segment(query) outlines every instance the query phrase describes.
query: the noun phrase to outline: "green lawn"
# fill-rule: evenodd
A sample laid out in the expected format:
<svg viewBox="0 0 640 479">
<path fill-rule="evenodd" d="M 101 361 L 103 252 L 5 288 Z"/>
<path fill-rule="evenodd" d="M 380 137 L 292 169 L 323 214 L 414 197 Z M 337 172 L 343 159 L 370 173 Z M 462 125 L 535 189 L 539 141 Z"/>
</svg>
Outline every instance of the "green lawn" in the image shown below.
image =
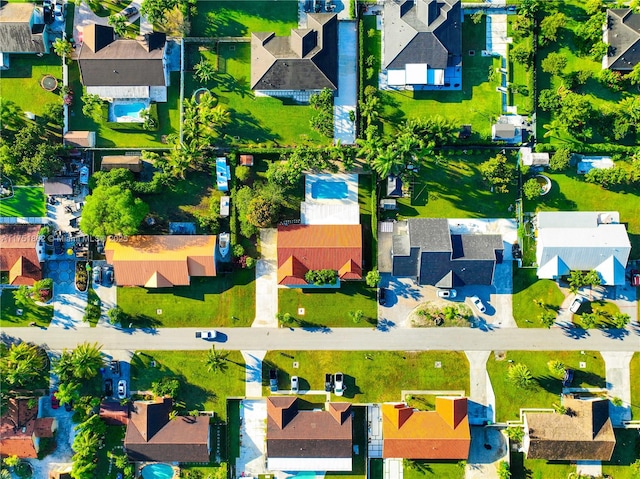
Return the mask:
<svg viewBox="0 0 640 479">
<path fill-rule="evenodd" d="M 135 327 L 200 327 L 223 326 L 250 326 L 255 317 L 255 287 L 253 270 L 240 270 L 211 278 L 192 277 L 190 286 L 177 286 L 173 288 L 148 289 L 139 287 L 119 287 L 117 293 L 119 306 L 127 313 L 131 315 Z M 158 309 L 162 309 L 162 314 L 157 314 Z"/>
<path fill-rule="evenodd" d="M 395 127 L 405 119 L 440 115 L 459 124 L 471 124 L 473 131 L 472 139 L 490 139 L 491 125 L 501 113 L 501 94 L 496 91 L 498 80 L 488 81 L 488 75 L 490 70 L 500 67 L 500 59 L 491 57 L 484 57 L 479 53 L 486 48 L 486 25 L 484 17 L 479 25 L 467 20 L 463 24 L 463 42 L 462 91 L 381 91 L 382 102 L 385 106 L 382 116 L 385 134 L 392 136 L 395 132 Z M 468 56 L 469 49 L 477 52 L 472 56 Z"/>
<path fill-rule="evenodd" d="M 378 89 L 378 73 L 381 68 L 382 38 L 381 31 L 377 30 L 377 16 L 373 15 L 364 15 L 362 18 L 362 27 L 364 30 L 364 47 L 363 51 L 365 60 L 370 56 L 374 57 L 374 61 L 372 66 L 374 74 L 368 79 L 366 75 L 366 70 L 364 76 L 365 82 L 365 86 L 370 85 Z M 369 31 L 373 31 L 373 35 L 369 35 Z"/>
<path fill-rule="evenodd" d="M 10 55 L 10 69 L 2 72 L 0 76 L 0 94 L 3 98 L 14 102 L 24 111 L 28 111 L 38 115 L 43 114 L 45 105 L 51 103 L 62 103 L 59 94 L 59 88 L 54 92 L 45 91 L 40 85 L 41 79 L 46 75 L 51 75 L 58 79 L 59 86 L 62 87 L 62 59 L 55 54 L 51 53 L 40 57 L 33 55 Z"/>
<path fill-rule="evenodd" d="M 600 301 L 595 301 L 582 305 L 579 311 L 579 314 L 573 314 L 573 323 L 578 326 L 583 327 L 581 316 L 585 313 L 602 312 L 598 319 L 596 327 L 599 328 L 604 328 L 611 327 L 609 318 L 612 315 L 620 312 L 618 306 L 610 302 L 599 300 Z"/>
<path fill-rule="evenodd" d="M 197 37 L 249 36 L 252 32 L 273 31 L 280 36 L 288 35 L 292 28 L 298 28 L 298 19 L 297 2 L 289 0 L 280 0 L 276 2 L 269 0 L 254 0 L 233 2 L 225 1 L 197 1 L 197 14 L 191 21 L 192 26 L 190 35 Z"/>
<path fill-rule="evenodd" d="M 552 408 L 553 403 L 560 404 L 560 394 L 562 389 L 561 380 L 552 377 L 548 370 L 547 361 L 552 360 L 558 360 L 564 363 L 565 367 L 575 369 L 573 387 L 582 387 L 601 388 L 605 387 L 605 371 L 604 362 L 598 352 L 585 351 L 583 356 L 580 351 L 533 352 L 509 351 L 504 359 L 498 361 L 494 354 L 487 360 L 487 368 L 496 399 L 496 420 L 500 422 L 519 419 L 519 412 L 521 408 Z M 531 390 L 523 390 L 511 384 L 506 376 L 510 364 L 524 363 L 530 370 L 537 383 L 536 387 Z M 580 362 L 586 362 L 586 369 L 580 369 Z"/>
<path fill-rule="evenodd" d="M 544 308 L 535 303 L 534 300 L 542 300 L 546 308 L 557 311 L 564 300 L 564 296 L 557 285 L 554 281 L 545 279 L 539 280 L 536 275 L 536 269 L 516 269 L 514 271 L 513 285 L 513 299 L 512 310 L 514 318 L 519 328 L 531 328 L 544 327 L 540 321 L 540 316 L 544 312 Z"/>
<path fill-rule="evenodd" d="M 459 479 L 463 479 L 465 476 L 465 468 L 463 462 L 451 461 L 436 461 L 416 460 L 411 467 L 404 466 L 404 479 L 432 479 L 436 478 Z"/>
<path fill-rule="evenodd" d="M 0 217 L 46 217 L 46 209 L 44 187 L 27 187 L 13 186 L 13 197 L 0 200 Z"/>
<path fill-rule="evenodd" d="M 179 72 L 172 72 L 170 77 L 171 83 L 167 93 L 167 102 L 157 104 L 159 127 L 157 131 L 122 130 L 115 130 L 107 127 L 105 122 L 97 123 L 92 119 L 84 116 L 82 112 L 82 99 L 83 87 L 80 81 L 79 70 L 76 61 L 69 66 L 69 83 L 74 93 L 73 103 L 70 112 L 70 130 L 88 130 L 97 131 L 96 146 L 112 148 L 119 147 L 125 148 L 152 147 L 168 147 L 162 141 L 162 137 L 170 134 L 179 132 L 180 116 L 179 104 L 180 90 L 180 77 Z"/>
<path fill-rule="evenodd" d="M 603 463 L 602 468 L 603 475 L 608 475 L 616 479 L 636 479 L 638 476 L 634 474 L 630 466 L 636 459 L 640 459 L 640 440 L 637 429 L 614 429 L 616 440 L 616 444 L 611 461 Z"/>
<path fill-rule="evenodd" d="M 523 452 L 510 452 L 511 465 L 510 469 L 512 474 L 510 479 L 567 479 L 568 475 L 576 470 L 576 466 L 566 462 L 556 462 L 550 463 L 545 460 L 537 459 L 526 459 Z"/>
<path fill-rule="evenodd" d="M 514 203 L 516 198 L 516 187 L 512 188 L 512 193 L 504 194 L 492 193 L 488 184 L 483 180 L 479 170 L 480 164 L 496 153 L 477 150 L 469 150 L 467 155 L 457 153 L 443 156 L 441 160 L 428 162 L 426 166 L 421 167 L 419 179 L 414 183 L 412 197 L 398 199 L 398 214 L 402 217 L 417 217 L 472 218 L 476 217 L 485 218 L 501 218 L 513 216 L 508 209 L 510 205 Z"/>
<path fill-rule="evenodd" d="M 296 104 L 291 100 L 266 97 L 255 97 L 250 88 L 251 48 L 249 43 L 219 43 L 217 54 L 218 72 L 215 79 L 205 84 L 198 83 L 188 74 L 185 81 L 185 97 L 190 97 L 194 91 L 203 86 L 210 88 L 218 98 L 219 104 L 223 105 L 230 111 L 231 123 L 225 129 L 227 141 L 232 143 L 253 146 L 288 146 L 300 144 L 328 145 L 331 141 L 310 128 L 310 120 L 315 110 L 308 105 Z"/>
<path fill-rule="evenodd" d="M 191 170 L 186 175 L 185 180 L 175 181 L 159 193 L 140 196 L 150 207 L 150 212 L 154 217 L 157 223 L 152 227 L 155 235 L 160 231 L 168 234 L 170 222 L 195 222 L 199 233 L 209 233 L 202 231 L 194 214 L 210 206 L 213 197 L 218 199 L 223 194 L 213 187 L 214 181 L 211 172 L 195 171 Z"/>
<path fill-rule="evenodd" d="M 14 290 L 10 289 L 3 289 L 0 295 L 0 327 L 27 327 L 31 322 L 35 322 L 40 327 L 48 328 L 53 316 L 53 306 L 39 306 L 34 303 L 27 305 L 16 305 L 14 295 Z M 22 315 L 17 315 L 17 309 L 22 309 Z"/>
<path fill-rule="evenodd" d="M 631 383 L 631 410 L 634 421 L 640 419 L 640 381 L 634 379 Z M 636 352 L 633 356 L 630 365 L 630 378 L 640 378 L 640 353 Z"/>
<path fill-rule="evenodd" d="M 371 269 L 376 268 L 377 262 L 377 235 L 374 239 L 373 230 L 377 230 L 377 222 L 372 225 L 372 213 L 377 213 L 377 205 L 372 204 L 372 197 L 375 186 L 375 177 L 371 175 L 359 175 L 358 182 L 358 200 L 360 208 L 360 222 L 362 226 L 363 238 L 363 256 L 365 264 L 369 264 Z"/>
<path fill-rule="evenodd" d="M 292 288 L 278 289 L 279 312 L 292 314 L 297 319 L 291 326 L 298 327 L 370 327 L 377 325 L 377 311 L 376 288 L 370 288 L 362 281 L 356 282 L 342 282 L 339 289 L 310 289 Z M 360 323 L 355 324 L 349 316 L 348 311 L 363 310 L 364 317 Z M 297 310 L 301 307 L 305 308 L 305 315 L 299 315 Z"/>
<path fill-rule="evenodd" d="M 579 71 L 589 71 L 596 76 L 603 68 L 600 60 L 594 60 L 586 56 L 580 56 L 574 32 L 578 26 L 587 21 L 589 17 L 584 8 L 585 4 L 584 0 L 564 0 L 556 3 L 559 11 L 567 15 L 567 22 L 566 27 L 559 30 L 558 40 L 538 49 L 536 57 L 537 81 L 538 92 L 544 89 L 551 89 L 555 90 L 562 85 L 563 81 L 559 76 L 553 76 L 541 70 L 541 62 L 552 52 L 562 53 L 567 59 L 567 66 L 564 70 L 564 74 Z M 636 87 L 631 87 L 626 91 L 616 93 L 599 82 L 593 75 L 585 84 L 577 88 L 576 93 L 585 94 L 596 112 L 603 108 L 615 108 L 617 103 L 624 98 L 638 95 Z M 566 141 L 575 141 L 571 135 L 565 132 L 560 134 L 544 138 L 545 131 L 544 126 L 552 121 L 552 114 L 538 110 L 536 139 L 545 143 L 552 143 L 558 146 L 566 145 Z M 599 133 L 597 129 L 601 117 L 597 113 L 591 123 L 593 134 L 585 143 L 601 143 L 606 142 Z M 624 138 L 628 142 L 636 143 L 637 138 Z"/>
<path fill-rule="evenodd" d="M 98 477 L 102 479 L 116 479 L 119 473 L 124 472 L 113 466 L 109 468 L 110 460 L 107 454 L 111 452 L 118 454 L 122 453 L 121 447 L 125 438 L 126 427 L 122 426 L 107 426 L 107 431 L 105 439 L 105 447 L 99 448 L 97 455 L 97 466 L 94 477 Z"/>
<path fill-rule="evenodd" d="M 290 377 L 294 375 L 299 376 L 300 390 L 324 390 L 324 373 L 332 373 L 339 371 L 344 372 L 346 389 L 343 399 L 356 403 L 394 401 L 401 401 L 401 390 L 460 390 L 469 391 L 469 365 L 464 353 L 435 351 L 423 352 L 404 352 L 290 351 L 268 352 L 263 363 L 264 394 L 268 396 L 268 368 L 276 367 L 279 371 L 279 385 L 281 389 L 289 389 Z M 441 368 L 434 367 L 436 360 L 441 362 Z M 298 362 L 298 368 L 293 368 L 293 362 Z"/>
<path fill-rule="evenodd" d="M 209 411 L 213 410 L 222 420 L 226 419 L 226 397 L 244 396 L 245 392 L 246 371 L 244 361 L 239 351 L 230 351 L 228 358 L 226 371 L 208 372 L 204 363 L 208 351 L 137 351 L 131 361 L 131 389 L 142 391 L 150 389 L 152 383 L 165 376 L 178 377 L 181 386 L 177 398 L 185 403 L 184 410 L 189 411 L 195 409 Z M 156 366 L 151 368 L 151 361 L 156 361 Z"/>
<path fill-rule="evenodd" d="M 512 61 L 509 56 L 508 69 L 510 83 L 518 86 L 518 92 L 509 92 L 509 106 L 517 106 L 517 110 L 518 114 L 530 115 L 534 111 L 533 106 L 533 68 L 527 70 L 524 64 Z M 509 52 L 515 47 L 521 45 L 525 45 L 533 50 L 533 35 L 521 38 L 516 33 L 512 31 L 512 24 L 516 16 L 511 14 L 507 18 L 508 22 L 508 36 L 514 39 L 513 43 L 509 45 Z"/>
<path fill-rule="evenodd" d="M 552 188 L 548 194 L 535 201 L 524 200 L 524 211 L 600 211 L 604 209 L 612 211 L 619 211 L 621 222 L 626 223 L 632 247 L 631 254 L 632 259 L 640 258 L 640 192 L 630 187 L 627 191 L 623 188 L 608 190 L 597 185 L 585 182 L 582 176 L 574 172 L 564 173 L 554 173 L 544 172 L 552 181 Z"/>
</svg>

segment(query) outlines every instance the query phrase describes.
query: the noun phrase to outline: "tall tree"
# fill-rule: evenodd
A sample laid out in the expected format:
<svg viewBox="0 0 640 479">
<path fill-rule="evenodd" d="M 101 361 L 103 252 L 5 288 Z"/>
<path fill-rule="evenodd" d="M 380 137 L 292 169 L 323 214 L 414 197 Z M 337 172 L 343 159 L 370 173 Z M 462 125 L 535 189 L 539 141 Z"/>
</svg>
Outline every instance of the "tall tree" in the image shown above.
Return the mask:
<svg viewBox="0 0 640 479">
<path fill-rule="evenodd" d="M 138 198 L 134 198 L 131 191 L 115 186 L 110 187 L 98 187 L 93 190 L 92 194 L 86 197 L 80 228 L 83 232 L 92 236 L 125 235 L 132 235 L 136 233 L 142 221 L 149 211 L 148 205 Z"/>
<path fill-rule="evenodd" d="M 71 54 L 73 51 L 73 47 L 69 41 L 65 39 L 60 38 L 56 38 L 52 45 L 55 54 L 64 59 L 67 63 L 71 63 Z"/>
<path fill-rule="evenodd" d="M 46 357 L 38 347 L 24 342 L 12 344 L 8 349 L 0 358 L 0 376 L 5 383 L 14 388 L 24 388 L 30 385 L 42 375 L 47 365 Z"/>
<path fill-rule="evenodd" d="M 140 11 L 142 15 L 146 16 L 149 22 L 153 24 L 157 24 L 161 26 L 166 23 L 166 13 L 178 5 L 178 0 L 143 0 L 142 2 Z"/>
<path fill-rule="evenodd" d="M 108 17 L 108 25 L 112 26 L 117 36 L 123 37 L 125 36 L 127 27 L 127 22 L 124 16 L 120 14 L 113 14 Z"/>
<path fill-rule="evenodd" d="M 495 189 L 496 192 L 501 193 L 508 193 L 515 180 L 517 174 L 515 165 L 509 162 L 509 161 L 505 155 L 499 153 L 495 156 L 484 162 L 480 166 L 480 171 L 484 179 L 488 181 Z"/>
<path fill-rule="evenodd" d="M 194 66 L 194 75 L 200 83 L 206 83 L 214 79 L 216 74 L 216 70 L 215 65 L 211 62 L 203 58 L 203 59 Z"/>
</svg>

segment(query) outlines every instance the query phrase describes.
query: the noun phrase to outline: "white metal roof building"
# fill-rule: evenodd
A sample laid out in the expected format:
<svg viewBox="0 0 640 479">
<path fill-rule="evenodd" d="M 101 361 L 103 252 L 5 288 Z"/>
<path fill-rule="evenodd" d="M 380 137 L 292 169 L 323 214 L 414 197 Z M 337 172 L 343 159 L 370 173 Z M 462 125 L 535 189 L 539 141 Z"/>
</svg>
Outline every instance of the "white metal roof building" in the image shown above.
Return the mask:
<svg viewBox="0 0 640 479">
<path fill-rule="evenodd" d="M 619 224 L 619 212 L 542 212 L 537 215 L 538 228 L 536 257 L 538 266 L 537 274 L 538 278 L 555 279 L 568 274 L 573 270 L 583 271 L 594 270 L 598 272 L 604 285 L 622 285 L 625 281 L 625 271 L 631 248 L 625 225 Z"/>
</svg>

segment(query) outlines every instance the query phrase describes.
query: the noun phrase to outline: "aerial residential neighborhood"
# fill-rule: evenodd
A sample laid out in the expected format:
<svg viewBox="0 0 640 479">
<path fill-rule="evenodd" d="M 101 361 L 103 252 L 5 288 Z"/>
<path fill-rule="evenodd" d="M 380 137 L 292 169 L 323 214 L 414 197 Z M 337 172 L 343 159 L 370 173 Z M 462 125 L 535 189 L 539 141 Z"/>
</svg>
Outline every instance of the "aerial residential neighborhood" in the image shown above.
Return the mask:
<svg viewBox="0 0 640 479">
<path fill-rule="evenodd" d="M 3 0 L 0 4 L 0 479 L 640 479 L 640 1 L 634 0 Z"/>
</svg>

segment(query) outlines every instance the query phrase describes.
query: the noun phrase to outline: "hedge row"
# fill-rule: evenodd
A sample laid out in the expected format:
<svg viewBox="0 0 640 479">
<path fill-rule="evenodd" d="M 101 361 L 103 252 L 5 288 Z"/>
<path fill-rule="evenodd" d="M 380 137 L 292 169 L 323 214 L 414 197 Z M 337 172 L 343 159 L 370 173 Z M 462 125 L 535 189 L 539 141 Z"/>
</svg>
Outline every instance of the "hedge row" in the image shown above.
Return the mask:
<svg viewBox="0 0 640 479">
<path fill-rule="evenodd" d="M 623 154 L 630 154 L 634 153 L 638 150 L 638 146 L 633 146 L 604 143 L 591 144 L 575 143 L 570 146 L 571 153 L 606 154 L 614 154 L 618 153 Z M 561 146 L 556 144 L 542 143 L 538 143 L 535 148 L 537 152 L 554 152 Z"/>
<path fill-rule="evenodd" d="M 377 226 L 378 202 L 377 179 L 377 174 L 373 171 L 370 177 L 372 186 L 371 203 L 370 208 L 371 206 L 371 249 L 372 253 L 371 264 L 371 270 L 377 270 Z"/>
</svg>

